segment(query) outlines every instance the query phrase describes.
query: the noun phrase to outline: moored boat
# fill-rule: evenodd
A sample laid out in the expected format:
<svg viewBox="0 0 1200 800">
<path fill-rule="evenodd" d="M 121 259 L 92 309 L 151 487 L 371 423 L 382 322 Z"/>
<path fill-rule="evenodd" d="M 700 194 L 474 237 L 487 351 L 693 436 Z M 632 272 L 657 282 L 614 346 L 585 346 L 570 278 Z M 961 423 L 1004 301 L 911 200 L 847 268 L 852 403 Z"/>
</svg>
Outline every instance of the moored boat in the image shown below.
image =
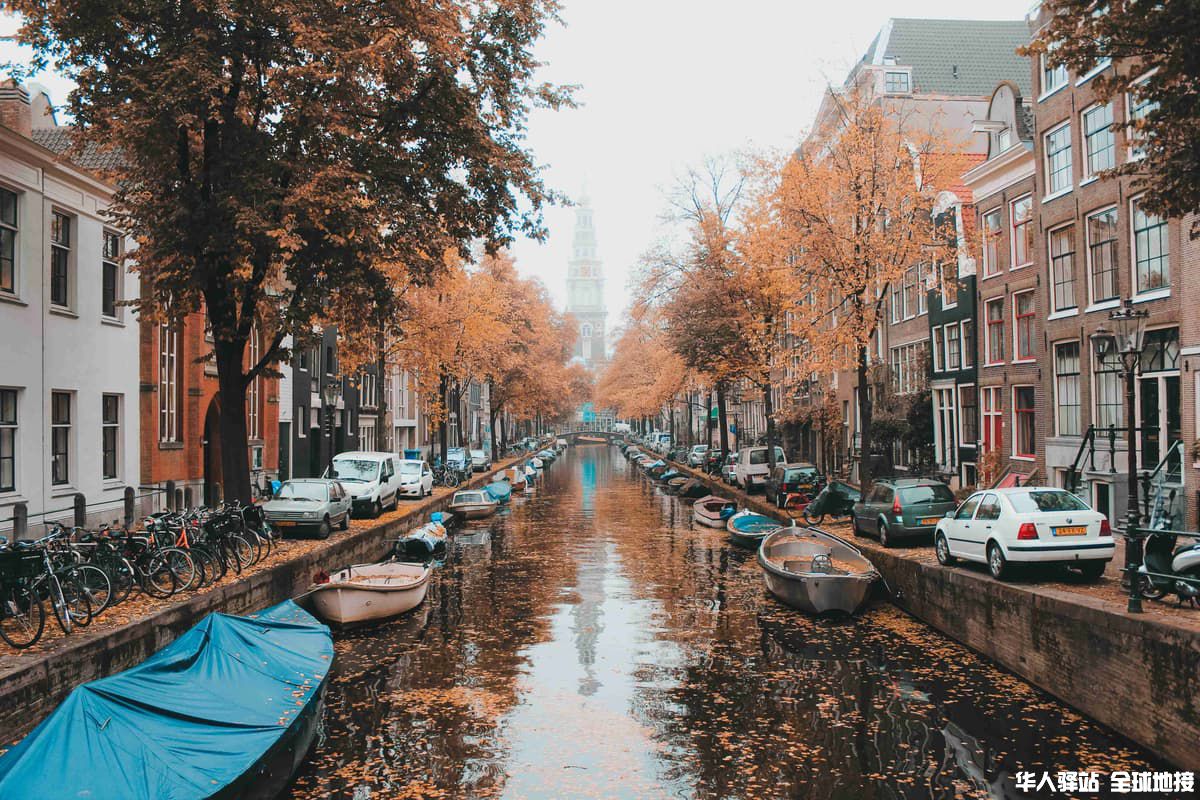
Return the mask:
<svg viewBox="0 0 1200 800">
<path fill-rule="evenodd" d="M 344 625 L 379 620 L 407 612 L 421 603 L 427 593 L 431 570 L 428 565 L 393 561 L 351 566 L 329 575 L 326 581 L 316 584 L 310 589 L 308 597 L 317 616 L 324 620 Z"/>
<path fill-rule="evenodd" d="M 866 603 L 873 585 L 879 576 L 873 565 L 859 550 L 840 538 L 816 529 L 791 526 L 780 529 L 768 535 L 759 548 L 758 558 L 768 590 L 786 605 L 811 614 L 834 612 L 854 614 Z"/>
<path fill-rule="evenodd" d="M 329 629 L 290 600 L 247 617 L 212 613 L 169 645 L 133 668 L 77 687 L 51 716 L 0 758 L 0 798 L 89 798 L 93 800 L 124 800 L 128 798 L 273 798 L 287 786 L 315 739 L 334 651 Z M 68 768 L 72 763 L 92 768 Z"/>
<path fill-rule="evenodd" d="M 510 501 L 513 489 L 513 487 L 507 479 L 503 478 L 493 481 L 483 488 L 486 494 L 496 501 L 499 505 L 505 505 Z"/>
<path fill-rule="evenodd" d="M 726 522 L 726 528 L 730 535 L 730 539 L 736 544 L 746 547 L 757 549 L 764 538 L 770 533 L 780 528 L 781 524 L 773 518 L 746 510 L 743 510 L 729 517 Z"/>
<path fill-rule="evenodd" d="M 437 519 L 404 533 L 394 541 L 391 558 L 402 561 L 423 561 L 437 556 L 445 551 L 448 535 L 447 526 L 442 522 L 443 516 L 440 512 L 434 512 Z"/>
<path fill-rule="evenodd" d="M 508 480 L 511 486 L 514 491 L 520 491 L 525 488 L 526 480 L 525 474 L 523 469 L 519 467 L 512 467 L 503 471 L 503 477 Z"/>
<path fill-rule="evenodd" d="M 678 494 L 682 497 L 696 499 L 705 497 L 709 495 L 709 487 L 702 481 L 695 478 L 688 479 L 679 489 Z"/>
<path fill-rule="evenodd" d="M 685 475 L 677 475 L 664 481 L 667 491 L 673 494 L 678 494 L 684 486 L 688 484 L 692 479 Z"/>
<path fill-rule="evenodd" d="M 726 520 L 736 512 L 736 504 L 732 501 L 712 495 L 708 495 L 696 501 L 693 505 L 693 519 L 700 524 L 715 528 L 725 528 Z"/>
<path fill-rule="evenodd" d="M 498 505 L 495 499 L 482 490 L 466 490 L 456 492 L 447 507 L 450 511 L 467 519 L 480 519 L 490 516 L 496 512 Z"/>
</svg>

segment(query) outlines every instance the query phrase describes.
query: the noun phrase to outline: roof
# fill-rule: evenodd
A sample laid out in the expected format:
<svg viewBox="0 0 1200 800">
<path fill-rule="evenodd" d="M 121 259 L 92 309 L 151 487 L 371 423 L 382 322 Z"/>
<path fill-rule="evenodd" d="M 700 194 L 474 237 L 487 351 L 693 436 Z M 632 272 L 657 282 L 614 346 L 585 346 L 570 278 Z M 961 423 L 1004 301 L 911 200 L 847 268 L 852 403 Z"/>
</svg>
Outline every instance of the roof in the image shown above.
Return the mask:
<svg viewBox="0 0 1200 800">
<path fill-rule="evenodd" d="M 1024 20 L 993 21 L 893 18 L 877 34 L 868 51 L 852 71 L 847 83 L 851 82 L 864 64 L 884 65 L 889 63 L 912 68 L 914 93 L 977 96 L 989 96 L 1001 80 L 1012 80 L 1021 90 L 1023 96 L 1029 96 L 1031 84 L 1031 68 L 1027 59 L 1017 55 L 1016 49 L 1030 41 L 1029 27 Z"/>
<path fill-rule="evenodd" d="M 943 481 L 931 478 L 881 478 L 876 481 L 878 483 L 891 485 L 900 488 L 933 485 L 945 485 Z"/>
<path fill-rule="evenodd" d="M 87 170 L 102 172 L 120 169 L 124 165 L 120 153 L 102 150 L 94 144 L 85 145 L 82 153 L 76 155 L 68 154 L 73 142 L 74 128 L 70 126 L 60 126 L 56 127 L 35 128 L 31 131 L 33 141 L 59 155 L 67 157 L 75 165 Z"/>
</svg>

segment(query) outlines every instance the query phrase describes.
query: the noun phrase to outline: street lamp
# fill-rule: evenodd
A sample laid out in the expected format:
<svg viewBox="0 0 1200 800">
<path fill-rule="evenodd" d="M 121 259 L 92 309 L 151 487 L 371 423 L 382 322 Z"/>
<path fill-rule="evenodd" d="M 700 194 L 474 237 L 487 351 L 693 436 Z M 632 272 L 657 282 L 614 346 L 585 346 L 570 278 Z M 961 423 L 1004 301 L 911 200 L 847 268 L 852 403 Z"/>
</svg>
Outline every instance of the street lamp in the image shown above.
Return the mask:
<svg viewBox="0 0 1200 800">
<path fill-rule="evenodd" d="M 1143 537 L 1139 527 L 1137 450 L 1135 416 L 1135 383 L 1144 341 L 1145 323 L 1149 311 L 1135 308 L 1131 300 L 1126 297 L 1120 307 L 1111 311 L 1108 317 L 1116 330 L 1110 330 L 1102 325 L 1092 335 L 1101 363 L 1119 356 L 1125 383 L 1125 415 L 1126 419 L 1128 487 L 1127 518 L 1124 533 L 1126 544 L 1125 572 L 1129 583 L 1129 596 L 1127 610 L 1131 613 L 1142 613 L 1140 585 L 1136 573 L 1143 560 Z"/>
<path fill-rule="evenodd" d="M 334 415 L 336 411 L 336 407 L 342 393 L 341 379 L 329 377 L 322 388 L 322 398 L 327 413 L 325 434 L 328 441 L 328 453 L 329 457 L 328 468 L 328 477 L 332 479 L 336 478 L 333 462 L 334 454 Z"/>
</svg>

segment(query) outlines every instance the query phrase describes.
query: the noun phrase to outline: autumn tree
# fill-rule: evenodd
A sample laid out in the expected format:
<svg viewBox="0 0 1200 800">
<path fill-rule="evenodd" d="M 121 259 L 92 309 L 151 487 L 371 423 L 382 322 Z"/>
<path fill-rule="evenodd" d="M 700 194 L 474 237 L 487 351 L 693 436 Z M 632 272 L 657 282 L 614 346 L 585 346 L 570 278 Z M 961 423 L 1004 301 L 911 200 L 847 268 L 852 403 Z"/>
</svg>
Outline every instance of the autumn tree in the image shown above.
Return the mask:
<svg viewBox="0 0 1200 800">
<path fill-rule="evenodd" d="M 541 235 L 540 208 L 547 197 L 523 137 L 530 106 L 569 103 L 564 91 L 535 83 L 532 46 L 558 12 L 555 0 L 453 0 L 435 5 L 377 0 L 347 3 L 336 0 L 194 0 L 1 0 L 0 7 L 24 16 L 20 39 L 35 48 L 35 70 L 50 63 L 77 84 L 68 101 L 79 132 L 77 145 L 121 152 L 113 219 L 134 237 L 143 296 L 135 302 L 144 319 L 162 319 L 204 309 L 211 327 L 221 402 L 222 471 L 228 497 L 250 499 L 244 395 L 250 382 L 285 357 L 284 336 L 309 330 L 315 318 L 347 323 L 367 317 L 382 331 L 392 314 L 396 288 L 439 272 L 446 250 L 466 255 L 469 243 L 503 244 L 517 231 Z M 257 330 L 264 341 L 257 363 L 244 363 L 248 340 Z"/>
<path fill-rule="evenodd" d="M 681 358 L 669 347 L 664 329 L 660 323 L 643 309 L 635 308 L 617 340 L 612 358 L 599 377 L 596 388 L 596 402 L 606 408 L 613 408 L 622 419 L 633 419 L 658 416 L 687 382 L 687 369 Z"/>
<path fill-rule="evenodd" d="M 1064 65 L 1079 76 L 1091 72 L 1098 64 L 1111 59 L 1113 65 L 1090 81 L 1101 102 L 1126 94 L 1141 103 L 1142 113 L 1131 124 L 1143 158 L 1130 160 L 1116 168 L 1113 173 L 1139 176 L 1134 184 L 1137 191 L 1145 191 L 1143 203 L 1151 212 L 1177 218 L 1200 209 L 1200 93 L 1196 88 L 1200 81 L 1200 8 L 1194 0 L 1169 0 L 1151 3 L 1132 0 L 1046 0 L 1044 12 L 1047 22 L 1024 53 L 1036 57 L 1044 55 L 1050 65 Z M 1192 236 L 1200 235 L 1200 220 L 1193 224 Z"/>
<path fill-rule="evenodd" d="M 826 126 L 813 134 L 795 154 L 784 162 L 772 201 L 781 237 L 775 246 L 789 252 L 794 271 L 794 290 L 801 302 L 795 314 L 798 337 L 807 341 L 808 370 L 826 372 L 852 368 L 857 375 L 856 397 L 859 408 L 862 458 L 860 478 L 864 486 L 871 480 L 872 408 L 869 375 L 869 348 L 883 319 L 883 307 L 891 285 L 901 280 L 906 270 L 919 262 L 934 263 L 949 259 L 954 244 L 937 227 L 935 216 L 939 194 L 964 167 L 956 153 L 959 148 L 939 131 L 935 120 L 912 119 L 897 109 L 885 109 L 865 93 L 849 91 L 829 94 L 834 113 Z"/>
</svg>

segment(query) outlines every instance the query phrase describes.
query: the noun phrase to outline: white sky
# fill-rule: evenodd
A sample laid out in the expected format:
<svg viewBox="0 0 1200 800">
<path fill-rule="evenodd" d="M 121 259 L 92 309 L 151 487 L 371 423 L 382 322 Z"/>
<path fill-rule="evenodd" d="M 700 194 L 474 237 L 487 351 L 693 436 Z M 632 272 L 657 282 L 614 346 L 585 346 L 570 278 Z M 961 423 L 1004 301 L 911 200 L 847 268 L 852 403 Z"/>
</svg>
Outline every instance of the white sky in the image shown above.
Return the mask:
<svg viewBox="0 0 1200 800">
<path fill-rule="evenodd" d="M 538 48 L 543 80 L 580 85 L 578 110 L 534 112 L 528 139 L 551 187 L 574 197 L 586 183 L 594 207 L 600 254 L 607 278 L 606 295 L 612 329 L 626 304 L 628 277 L 639 256 L 656 238 L 664 190 L 687 165 L 749 146 L 792 147 L 816 111 L 826 81 L 840 83 L 888 17 L 1023 19 L 1032 0 L 997 0 L 969 3 L 958 0 L 837 0 L 818 3 L 811 0 L 562 0 L 564 26 L 552 26 Z M 565 299 L 565 271 L 570 252 L 574 213 L 571 208 L 551 208 L 545 212 L 550 234 L 545 244 L 522 240 L 513 249 L 522 273 L 541 278 L 561 307 Z M 59 102 L 70 87 L 63 80 L 44 75 L 38 78 Z M 0 40 L 0 62 L 22 57 L 14 44 Z M 14 23 L 0 15 L 0 37 L 14 33 Z"/>
</svg>

